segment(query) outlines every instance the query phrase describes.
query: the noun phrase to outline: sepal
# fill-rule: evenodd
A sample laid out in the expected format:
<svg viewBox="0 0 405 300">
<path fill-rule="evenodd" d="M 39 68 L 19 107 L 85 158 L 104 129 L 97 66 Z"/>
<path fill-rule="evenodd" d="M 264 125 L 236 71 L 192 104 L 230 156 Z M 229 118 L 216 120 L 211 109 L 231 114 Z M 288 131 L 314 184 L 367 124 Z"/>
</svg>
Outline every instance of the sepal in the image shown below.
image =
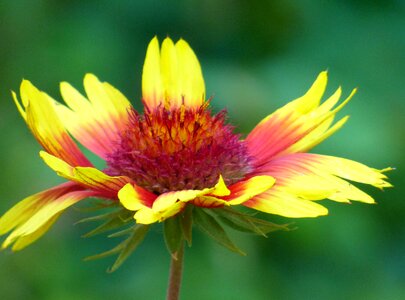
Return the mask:
<svg viewBox="0 0 405 300">
<path fill-rule="evenodd" d="M 85 218 L 75 224 L 82 223 L 102 221 L 101 225 L 97 226 L 96 228 L 85 234 L 81 237 L 90 237 L 116 229 L 118 230 L 108 235 L 109 238 L 113 238 L 125 236 L 128 237 L 111 249 L 95 255 L 89 256 L 83 259 L 86 261 L 99 259 L 114 255 L 118 256 L 111 267 L 107 269 L 107 272 L 113 272 L 119 268 L 125 261 L 137 248 L 143 240 L 148 232 L 149 226 L 140 224 L 134 224 L 132 214 L 131 212 L 123 208 L 119 207 L 118 209 L 113 209 L 106 213 L 86 218 Z"/>
<path fill-rule="evenodd" d="M 267 221 L 253 216 L 249 214 L 240 212 L 230 207 L 224 207 L 210 210 L 210 212 L 216 215 L 221 222 L 227 225 L 233 229 L 238 231 L 260 235 L 266 237 L 268 233 L 281 230 L 284 231 L 288 231 L 294 229 L 289 226 L 292 224 L 278 224 Z"/>
<path fill-rule="evenodd" d="M 112 230 L 123 227 L 123 226 L 127 225 L 128 221 L 133 219 L 131 215 L 128 211 L 124 210 L 120 210 L 120 211 L 111 214 L 107 217 L 105 222 L 98 226 L 96 228 L 85 234 L 81 236 L 85 238 L 91 237 L 111 230 Z"/>
<path fill-rule="evenodd" d="M 118 254 L 117 258 L 111 267 L 107 269 L 107 273 L 111 273 L 117 270 L 126 260 L 137 248 L 141 243 L 145 237 L 149 229 L 149 225 L 137 225 L 131 228 L 129 237 L 113 248 L 102 253 L 90 256 L 83 259 L 86 261 L 104 258 L 113 255 Z"/>
<path fill-rule="evenodd" d="M 202 232 L 206 233 L 210 237 L 218 243 L 228 249 L 241 255 L 245 256 L 246 254 L 235 245 L 228 236 L 226 232 L 223 228 L 221 224 L 212 216 L 206 212 L 206 209 L 200 208 L 194 208 L 194 220 L 195 222 Z"/>
<path fill-rule="evenodd" d="M 194 206 L 192 205 L 187 205 L 184 210 L 183 212 L 180 216 L 180 223 L 184 239 L 187 243 L 187 244 L 190 248 L 192 245 L 192 236 L 193 216 L 193 210 Z"/>
<path fill-rule="evenodd" d="M 168 250 L 173 258 L 176 258 L 177 253 L 183 243 L 183 233 L 181 228 L 180 219 L 179 215 L 177 216 L 166 219 L 163 224 L 164 234 L 165 243 L 167 247 Z"/>
</svg>

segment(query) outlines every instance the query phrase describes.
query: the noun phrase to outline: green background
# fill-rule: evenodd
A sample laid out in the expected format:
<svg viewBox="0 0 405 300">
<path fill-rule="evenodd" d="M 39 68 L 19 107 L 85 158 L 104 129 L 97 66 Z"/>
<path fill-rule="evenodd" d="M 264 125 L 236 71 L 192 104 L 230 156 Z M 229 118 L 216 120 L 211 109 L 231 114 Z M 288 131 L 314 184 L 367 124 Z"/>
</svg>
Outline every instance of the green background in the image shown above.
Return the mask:
<svg viewBox="0 0 405 300">
<path fill-rule="evenodd" d="M 405 134 L 404 130 L 405 76 L 405 2 L 400 0 L 380 1 L 353 0 L 329 1 L 190 1 L 0 1 L 0 213 L 4 212 L 23 197 L 52 186 L 63 181 L 45 166 L 37 154 L 40 149 L 12 103 L 10 90 L 18 90 L 21 79 L 25 77 L 60 101 L 58 83 L 65 79 L 81 90 L 84 73 L 91 72 L 121 89 L 139 109 L 142 65 L 147 44 L 156 33 L 161 40 L 167 35 L 175 39 L 183 37 L 190 43 L 200 59 L 209 95 L 214 95 L 213 106 L 216 111 L 226 107 L 229 112 L 229 120 L 245 135 L 265 116 L 305 92 L 320 71 L 329 69 L 328 95 L 341 84 L 346 95 L 356 86 L 360 91 L 340 115 L 350 114 L 351 118 L 342 130 L 312 151 L 354 159 L 377 168 L 392 166 L 398 169 L 388 175 L 396 187 L 383 192 L 370 188 L 365 188 L 377 199 L 378 205 L 323 203 L 331 210 L 328 217 L 294 220 L 299 230 L 272 234 L 268 239 L 231 232 L 233 239 L 249 256 L 242 257 L 223 249 L 196 230 L 193 248 L 187 249 L 182 296 L 187 299 L 405 299 L 405 207 L 403 199 Z M 104 271 L 113 263 L 113 258 L 92 262 L 82 262 L 82 258 L 109 248 L 115 242 L 102 237 L 80 239 L 89 226 L 71 224 L 88 215 L 70 209 L 41 240 L 20 253 L 14 254 L 7 250 L 0 253 L 0 299 L 164 299 L 169 262 L 160 228 L 156 228 L 122 268 L 110 275 Z M 292 220 L 269 216 L 269 220 L 288 222 Z"/>
</svg>

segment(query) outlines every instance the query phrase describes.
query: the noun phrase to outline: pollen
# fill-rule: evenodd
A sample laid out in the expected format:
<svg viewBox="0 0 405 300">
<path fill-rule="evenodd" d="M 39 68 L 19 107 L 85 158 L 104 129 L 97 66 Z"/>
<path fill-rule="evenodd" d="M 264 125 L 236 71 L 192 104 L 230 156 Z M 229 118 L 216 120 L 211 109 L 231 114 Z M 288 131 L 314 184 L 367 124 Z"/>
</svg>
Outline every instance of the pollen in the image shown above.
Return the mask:
<svg viewBox="0 0 405 300">
<path fill-rule="evenodd" d="M 233 127 L 226 123 L 226 111 L 213 115 L 206 105 L 197 108 L 186 108 L 182 106 L 170 109 L 159 106 L 151 111 L 146 111 L 143 115 L 131 108 L 127 129 L 121 134 L 114 152 L 109 155 L 107 160 L 108 172 L 112 175 L 125 175 L 131 178 L 139 185 L 154 193 L 159 194 L 169 191 L 192 189 L 200 189 L 215 186 L 220 174 L 228 185 L 238 182 L 251 170 L 250 160 L 245 142 L 240 140 L 240 135 L 234 134 Z"/>
</svg>

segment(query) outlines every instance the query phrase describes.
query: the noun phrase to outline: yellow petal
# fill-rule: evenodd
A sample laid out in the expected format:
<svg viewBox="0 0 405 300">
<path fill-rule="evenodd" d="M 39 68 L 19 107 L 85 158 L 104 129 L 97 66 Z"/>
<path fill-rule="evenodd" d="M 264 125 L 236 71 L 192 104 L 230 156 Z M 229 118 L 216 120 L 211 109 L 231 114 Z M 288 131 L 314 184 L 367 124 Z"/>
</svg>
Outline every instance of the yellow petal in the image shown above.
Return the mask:
<svg viewBox="0 0 405 300">
<path fill-rule="evenodd" d="M 179 69 L 177 55 L 175 46 L 173 42 L 170 38 L 166 38 L 162 43 L 161 54 L 161 66 L 161 74 L 163 89 L 165 94 L 164 97 L 168 105 L 173 104 L 181 105 L 181 103 L 178 103 L 178 99 L 181 99 L 181 83 L 179 79 L 180 74 Z"/>
<path fill-rule="evenodd" d="M 14 251 L 20 251 L 34 242 L 44 235 L 56 221 L 58 219 L 62 212 L 57 214 L 51 218 L 44 224 L 34 232 L 33 233 L 21 236 L 15 241 L 12 247 L 13 252 Z"/>
<path fill-rule="evenodd" d="M 270 213 L 278 214 L 289 217 L 312 217 L 325 214 L 326 210 L 322 207 L 309 201 L 316 200 L 329 199 L 335 201 L 348 203 L 351 201 L 358 201 L 366 203 L 374 203 L 374 199 L 366 193 L 362 191 L 349 182 L 344 179 L 346 179 L 372 185 L 381 188 L 391 186 L 385 181 L 386 177 L 382 172 L 390 169 L 380 170 L 376 170 L 359 163 L 342 158 L 306 153 L 293 154 L 274 160 L 255 171 L 261 174 L 267 174 L 276 178 L 276 182 L 275 186 L 266 192 L 255 197 L 243 205 Z"/>
<path fill-rule="evenodd" d="M 308 154 L 299 154 L 299 163 L 315 173 L 320 173 L 332 174 L 349 180 L 372 185 L 379 188 L 390 187 L 393 185 L 384 180 L 388 177 L 382 173 L 393 169 L 389 168 L 381 170 L 374 169 L 355 161 L 337 157 L 306 153 Z"/>
<path fill-rule="evenodd" d="M 0 236 L 8 232 L 22 223 L 23 223 L 32 216 L 32 214 L 37 208 L 38 203 L 42 200 L 41 196 L 37 194 L 26 198 L 15 205 L 3 215 L 0 219 Z"/>
<path fill-rule="evenodd" d="M 321 113 L 326 113 L 333 109 L 333 108 L 338 102 L 342 94 L 342 89 L 339 85 L 339 88 L 326 100 L 316 109 Z"/>
<path fill-rule="evenodd" d="M 34 232 L 43 225 L 53 216 L 57 214 L 78 201 L 82 199 L 81 194 L 76 194 L 73 192 L 66 196 L 58 198 L 58 201 L 49 202 L 41 207 L 40 209 L 23 224 L 16 229 L 10 234 L 6 240 L 5 244 L 12 240 L 16 237 L 30 234 Z"/>
<path fill-rule="evenodd" d="M 83 110 L 86 111 L 90 111 L 91 109 L 91 105 L 89 101 L 78 91 L 71 85 L 67 82 L 61 82 L 60 85 L 60 91 L 63 98 L 66 103 L 71 109 L 73 111 L 79 112 Z"/>
<path fill-rule="evenodd" d="M 280 215 L 285 217 L 294 218 L 312 217 L 316 217 L 328 214 L 328 210 L 324 207 L 314 202 L 308 200 L 300 199 L 291 194 L 285 193 L 280 192 L 275 189 L 270 190 L 256 197 L 252 200 L 245 203 L 244 205 L 267 213 Z"/>
<path fill-rule="evenodd" d="M 179 76 L 178 80 L 181 87 L 181 94 L 184 98 L 184 102 L 186 106 L 191 107 L 197 107 L 201 105 L 205 99 L 205 86 L 200 65 L 196 56 L 191 48 L 185 40 L 181 39 L 175 44 L 177 55 L 178 66 L 179 72 Z"/>
<path fill-rule="evenodd" d="M 227 187 L 221 174 L 218 181 L 218 182 L 215 186 L 213 191 L 210 192 L 210 195 L 217 196 L 227 196 L 231 194 L 231 192 Z"/>
<path fill-rule="evenodd" d="M 132 184 L 125 185 L 118 193 L 118 197 L 125 208 L 132 211 L 136 211 L 134 218 L 138 223 L 147 224 L 159 221 L 160 222 L 177 214 L 185 207 L 186 203 L 194 200 L 196 205 L 203 203 L 212 206 L 229 205 L 229 202 L 221 199 L 215 198 L 213 195 L 217 196 L 222 195 L 229 195 L 230 191 L 226 186 L 223 180 L 222 176 L 220 176 L 218 182 L 214 187 L 201 190 L 188 190 L 172 191 L 162 194 L 157 197 L 153 194 L 146 191 L 141 188 L 137 187 Z"/>
<path fill-rule="evenodd" d="M 229 190 L 223 181 L 222 177 L 220 177 L 219 181 L 213 190 L 205 194 L 199 196 L 194 199 L 193 203 L 198 206 L 211 208 L 216 207 L 234 205 L 239 205 L 247 201 L 255 196 L 260 194 L 266 191 L 274 185 L 275 180 L 272 176 L 261 175 L 259 176 L 255 176 L 246 180 L 237 183 L 229 187 Z"/>
<path fill-rule="evenodd" d="M 329 137 L 337 131 L 346 123 L 350 116 L 345 116 L 334 124 L 334 125 L 330 127 L 331 122 L 333 118 L 328 119 L 318 127 L 311 132 L 298 142 L 289 147 L 286 152 L 291 153 L 305 152 L 311 149 Z"/>
<path fill-rule="evenodd" d="M 327 72 L 328 71 L 324 71 L 320 73 L 315 81 L 308 91 L 301 97 L 293 101 L 288 105 L 294 106 L 296 110 L 303 114 L 307 113 L 318 107 L 321 99 L 325 91 L 328 79 Z"/>
<path fill-rule="evenodd" d="M 13 100 L 15 104 L 16 105 L 19 112 L 25 121 L 27 120 L 25 119 L 27 119 L 25 110 L 22 105 L 21 105 L 15 92 L 13 90 L 12 93 Z"/>
<path fill-rule="evenodd" d="M 105 197 L 115 197 L 119 190 L 126 184 L 133 181 L 126 176 L 110 176 L 97 169 L 89 167 L 73 167 L 64 161 L 41 150 L 40 156 L 50 168 L 54 170 L 58 175 L 67 179 L 78 183 L 83 186 L 90 188 L 90 189 L 99 191 L 103 193 Z"/>
<path fill-rule="evenodd" d="M 50 97 L 36 88 L 28 81 L 24 79 L 21 84 L 20 91 L 22 102 L 22 106 L 19 102 L 14 92 L 13 97 L 19 111 L 33 134 L 37 140 L 46 151 L 64 160 L 73 165 L 90 166 L 92 165 L 83 154 L 77 146 L 75 142 L 71 139 L 61 121 L 55 111 L 53 103 L 56 102 Z"/>
<path fill-rule="evenodd" d="M 179 202 L 188 202 L 205 195 L 221 196 L 225 196 L 230 194 L 230 190 L 226 186 L 222 176 L 220 176 L 218 182 L 214 187 L 210 188 L 206 188 L 202 190 L 189 190 L 173 191 L 165 193 L 157 197 L 153 204 L 153 211 L 156 212 L 163 213 L 168 210 L 169 210 L 171 206 L 175 205 Z"/>
<path fill-rule="evenodd" d="M 151 224 L 157 222 L 161 222 L 179 213 L 185 207 L 186 203 L 182 202 L 176 202 L 163 212 L 156 212 L 152 209 L 148 207 L 145 206 L 140 209 L 135 213 L 134 218 L 138 224 Z"/>
<path fill-rule="evenodd" d="M 138 224 L 151 224 L 159 221 L 160 215 L 154 212 L 153 211 L 151 208 L 147 207 L 143 207 L 143 208 L 139 210 L 135 213 L 134 218 Z"/>
<path fill-rule="evenodd" d="M 187 202 L 195 199 L 196 197 L 207 194 L 209 191 L 209 189 L 205 189 L 203 190 L 184 190 L 167 192 L 157 197 L 153 204 L 153 211 L 157 213 L 163 213 L 178 202 Z"/>
<path fill-rule="evenodd" d="M 313 170 L 313 173 L 300 173 L 293 175 L 294 174 L 289 175 L 287 179 L 283 179 L 280 188 L 287 193 L 295 195 L 303 199 L 312 200 L 320 200 L 328 198 L 335 201 L 348 203 L 352 200 L 367 203 L 375 203 L 373 198 L 350 183 L 334 175 L 333 170 L 324 171 L 321 169 Z"/>
<path fill-rule="evenodd" d="M 170 207 L 166 210 L 158 214 L 159 216 L 159 222 L 161 222 L 173 216 L 174 216 L 183 210 L 187 203 L 180 201 Z"/>
<path fill-rule="evenodd" d="M 175 44 L 170 38 L 166 38 L 163 42 L 161 51 L 159 51 L 159 44 L 156 36 L 150 43 L 147 50 L 143 71 L 142 84 L 143 99 L 150 110 L 160 105 L 167 107 L 180 107 L 184 104 L 187 107 L 198 107 L 202 105 L 205 99 L 205 86 L 200 65 L 195 54 L 188 44 L 188 43 L 181 39 Z"/>
<path fill-rule="evenodd" d="M 317 175 L 313 174 L 302 174 L 297 172 L 296 174 L 291 174 L 287 176 L 287 178 L 280 179 L 278 182 L 279 189 L 283 191 L 288 194 L 294 195 L 302 199 L 311 200 L 320 200 L 325 199 L 335 194 L 339 191 L 339 186 L 336 181 L 337 178 L 334 178 L 330 176 L 327 178 Z"/>
<path fill-rule="evenodd" d="M 144 64 L 143 68 L 142 79 L 142 91 L 143 99 L 149 108 L 153 108 L 158 106 L 163 100 L 164 92 L 163 92 L 161 76 L 160 65 L 160 58 L 159 43 L 157 37 L 154 37 L 149 44 L 147 50 Z"/>
<path fill-rule="evenodd" d="M 328 199 L 339 202 L 350 202 L 351 200 L 371 204 L 375 203 L 375 200 L 369 195 L 359 189 L 350 183 L 344 180 L 337 178 L 335 178 L 335 185 L 340 187 L 339 188 L 334 194 L 333 194 L 327 197 Z"/>
</svg>

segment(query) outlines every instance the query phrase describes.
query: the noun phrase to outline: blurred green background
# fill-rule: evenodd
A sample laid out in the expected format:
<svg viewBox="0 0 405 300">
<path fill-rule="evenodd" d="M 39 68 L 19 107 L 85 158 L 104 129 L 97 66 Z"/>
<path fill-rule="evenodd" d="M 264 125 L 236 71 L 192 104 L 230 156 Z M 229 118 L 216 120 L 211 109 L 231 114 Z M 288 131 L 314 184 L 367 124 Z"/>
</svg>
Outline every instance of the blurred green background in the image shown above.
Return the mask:
<svg viewBox="0 0 405 300">
<path fill-rule="evenodd" d="M 45 166 L 37 154 L 40 149 L 12 103 L 10 90 L 18 90 L 21 79 L 25 77 L 60 101 L 58 83 L 64 79 L 82 90 L 82 78 L 86 72 L 91 72 L 122 90 L 139 109 L 142 64 L 147 44 L 156 33 L 161 39 L 168 35 L 174 39 L 185 38 L 196 52 L 202 64 L 208 95 L 214 95 L 214 109 L 228 108 L 230 121 L 245 135 L 256 123 L 272 111 L 304 93 L 320 71 L 328 69 L 330 76 L 328 91 L 329 95 L 341 84 L 346 95 L 356 86 L 360 91 L 342 113 L 353 116 L 344 128 L 313 151 L 354 159 L 378 168 L 389 166 L 398 167 L 389 175 L 396 188 L 381 192 L 376 189 L 366 189 L 378 200 L 378 205 L 324 203 L 330 210 L 329 217 L 295 220 L 298 231 L 274 233 L 268 239 L 231 232 L 236 243 L 249 254 L 243 258 L 222 248 L 196 231 L 193 248 L 187 249 L 182 296 L 187 299 L 405 299 L 405 205 L 403 200 L 405 133 L 404 127 L 405 97 L 405 2 L 400 0 L 282 1 L 191 0 L 173 1 L 16 1 L 0 2 L 0 180 L 0 214 L 24 197 L 63 181 Z M 159 228 L 153 231 L 123 267 L 113 274 L 104 272 L 114 259 L 84 263 L 82 258 L 113 246 L 115 242 L 102 237 L 87 239 L 79 238 L 89 227 L 71 224 L 87 215 L 70 209 L 41 240 L 22 252 L 14 254 L 7 250 L 0 253 L 0 299 L 164 299 L 169 261 Z M 291 221 L 281 218 L 269 217 L 280 222 Z"/>
</svg>

